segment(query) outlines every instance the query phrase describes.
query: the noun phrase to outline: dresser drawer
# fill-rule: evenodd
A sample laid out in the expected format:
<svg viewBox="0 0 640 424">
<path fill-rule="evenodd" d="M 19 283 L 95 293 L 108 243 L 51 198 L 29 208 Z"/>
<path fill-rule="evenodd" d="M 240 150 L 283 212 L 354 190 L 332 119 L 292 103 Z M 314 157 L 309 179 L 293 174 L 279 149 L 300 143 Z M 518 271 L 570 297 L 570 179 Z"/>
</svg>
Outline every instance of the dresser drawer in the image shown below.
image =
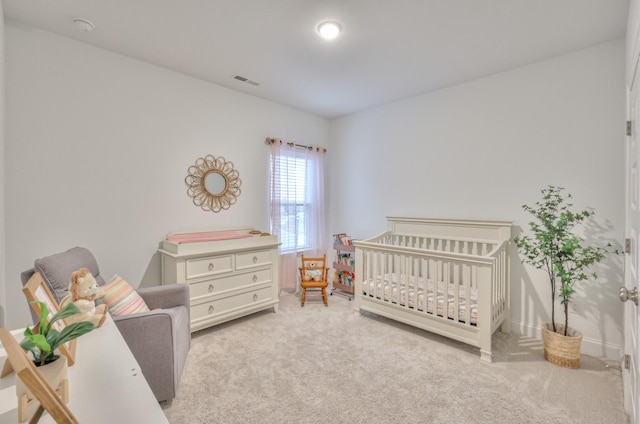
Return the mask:
<svg viewBox="0 0 640 424">
<path fill-rule="evenodd" d="M 239 270 L 255 267 L 267 265 L 271 264 L 271 251 L 267 250 L 263 250 L 261 251 L 239 253 L 236 254 L 236 269 Z"/>
<path fill-rule="evenodd" d="M 247 291 L 210 301 L 194 305 L 191 305 L 191 313 L 192 321 L 196 321 L 234 310 L 235 309 L 246 307 L 258 303 L 271 300 L 271 287 L 267 286 L 259 289 Z"/>
<path fill-rule="evenodd" d="M 190 283 L 190 294 L 191 298 L 216 294 L 223 293 L 230 290 L 234 290 L 253 285 L 270 282 L 272 278 L 271 268 L 239 274 L 227 277 L 223 277 L 202 281 L 195 283 Z"/>
<path fill-rule="evenodd" d="M 202 277 L 211 276 L 231 272 L 232 270 L 232 255 L 225 255 L 223 256 L 216 256 L 192 259 L 186 260 L 186 280 Z"/>
</svg>

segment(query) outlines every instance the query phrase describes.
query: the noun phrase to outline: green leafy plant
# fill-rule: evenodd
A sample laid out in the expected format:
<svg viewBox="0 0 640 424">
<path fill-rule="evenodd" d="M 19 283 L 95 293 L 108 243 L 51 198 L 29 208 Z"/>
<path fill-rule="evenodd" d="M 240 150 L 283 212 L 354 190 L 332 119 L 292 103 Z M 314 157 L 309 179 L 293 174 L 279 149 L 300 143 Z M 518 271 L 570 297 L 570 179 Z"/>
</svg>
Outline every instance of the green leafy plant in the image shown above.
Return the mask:
<svg viewBox="0 0 640 424">
<path fill-rule="evenodd" d="M 608 253 L 621 253 L 612 247 L 610 243 L 603 247 L 587 245 L 583 239 L 574 234 L 574 228 L 596 213 L 591 209 L 573 212 L 570 193 L 565 195 L 561 187 L 550 186 L 541 190 L 543 198 L 532 206 L 523 205 L 522 208 L 533 215 L 538 220 L 528 223 L 532 236 L 525 235 L 516 237 L 514 241 L 525 263 L 546 271 L 550 280 L 552 305 L 551 314 L 553 331 L 557 332 L 555 320 L 555 300 L 557 292 L 564 309 L 564 335 L 567 335 L 569 311 L 569 305 L 576 291 L 574 287 L 575 283 L 586 280 L 591 277 L 597 279 L 597 274 L 593 272 L 588 274 L 587 269 L 594 264 L 603 261 Z"/>
<path fill-rule="evenodd" d="M 73 323 L 66 326 L 59 332 L 53 325 L 56 321 L 67 318 L 80 312 L 78 308 L 75 304 L 68 304 L 55 314 L 47 321 L 49 313 L 47 306 L 44 302 L 31 302 L 39 304 L 41 312 L 40 320 L 38 326 L 38 332 L 34 333 L 32 329 L 27 326 L 24 333 L 25 338 L 20 344 L 24 350 L 32 353 L 36 365 L 40 366 L 55 360 L 55 350 L 60 346 L 89 332 L 94 329 L 94 324 L 86 321 Z"/>
</svg>

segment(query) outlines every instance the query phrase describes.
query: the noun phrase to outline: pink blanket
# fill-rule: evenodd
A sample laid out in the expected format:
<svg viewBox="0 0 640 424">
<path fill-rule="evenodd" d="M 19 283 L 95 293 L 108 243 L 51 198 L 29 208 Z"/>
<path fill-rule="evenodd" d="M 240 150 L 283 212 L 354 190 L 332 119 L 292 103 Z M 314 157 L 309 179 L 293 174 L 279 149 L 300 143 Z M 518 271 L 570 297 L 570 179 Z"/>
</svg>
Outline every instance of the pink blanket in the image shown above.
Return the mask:
<svg viewBox="0 0 640 424">
<path fill-rule="evenodd" d="M 166 237 L 166 240 L 178 244 L 201 242 L 224 240 L 246 238 L 252 237 L 252 234 L 240 234 L 236 231 L 213 231 L 209 232 L 188 233 L 180 234 L 172 234 Z"/>
</svg>

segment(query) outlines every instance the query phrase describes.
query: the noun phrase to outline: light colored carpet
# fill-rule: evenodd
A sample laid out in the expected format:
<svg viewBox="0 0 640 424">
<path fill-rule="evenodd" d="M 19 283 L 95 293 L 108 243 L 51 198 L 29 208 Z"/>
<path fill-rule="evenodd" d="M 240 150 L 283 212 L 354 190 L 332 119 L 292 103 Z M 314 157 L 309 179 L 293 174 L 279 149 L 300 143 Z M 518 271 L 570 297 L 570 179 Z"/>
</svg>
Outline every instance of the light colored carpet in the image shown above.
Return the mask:
<svg viewBox="0 0 640 424">
<path fill-rule="evenodd" d="M 163 408 L 170 423 L 493 423 L 628 423 L 624 413 L 621 374 L 615 363 L 583 355 L 579 371 L 554 366 L 543 359 L 541 341 L 497 332 L 494 338 L 495 363 L 480 362 L 478 350 L 459 343 L 370 314 L 355 315 L 352 310 L 353 302 L 338 296 L 330 296 L 329 307 L 310 299 L 302 309 L 297 296 L 283 292 L 278 313 L 265 311 L 193 334 L 192 348 L 177 397 Z"/>
</svg>

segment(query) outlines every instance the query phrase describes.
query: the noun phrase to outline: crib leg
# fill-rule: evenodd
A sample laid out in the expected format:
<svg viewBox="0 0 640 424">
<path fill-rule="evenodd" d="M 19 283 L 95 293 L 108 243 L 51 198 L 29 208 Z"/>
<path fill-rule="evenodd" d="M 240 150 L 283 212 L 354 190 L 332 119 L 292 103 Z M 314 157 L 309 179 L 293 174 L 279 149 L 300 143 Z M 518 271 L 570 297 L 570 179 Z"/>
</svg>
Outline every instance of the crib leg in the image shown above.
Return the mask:
<svg viewBox="0 0 640 424">
<path fill-rule="evenodd" d="M 492 357 L 492 334 L 481 333 L 480 340 L 480 350 L 481 360 L 489 363 L 493 362 Z"/>
<path fill-rule="evenodd" d="M 486 362 L 491 363 L 493 362 L 492 354 L 490 351 L 488 352 L 483 349 L 481 349 L 480 352 L 481 356 L 480 358 L 481 360 Z"/>
<path fill-rule="evenodd" d="M 509 319 L 505 319 L 501 325 L 501 332 L 502 332 L 506 334 L 510 334 L 510 321 Z"/>
</svg>

